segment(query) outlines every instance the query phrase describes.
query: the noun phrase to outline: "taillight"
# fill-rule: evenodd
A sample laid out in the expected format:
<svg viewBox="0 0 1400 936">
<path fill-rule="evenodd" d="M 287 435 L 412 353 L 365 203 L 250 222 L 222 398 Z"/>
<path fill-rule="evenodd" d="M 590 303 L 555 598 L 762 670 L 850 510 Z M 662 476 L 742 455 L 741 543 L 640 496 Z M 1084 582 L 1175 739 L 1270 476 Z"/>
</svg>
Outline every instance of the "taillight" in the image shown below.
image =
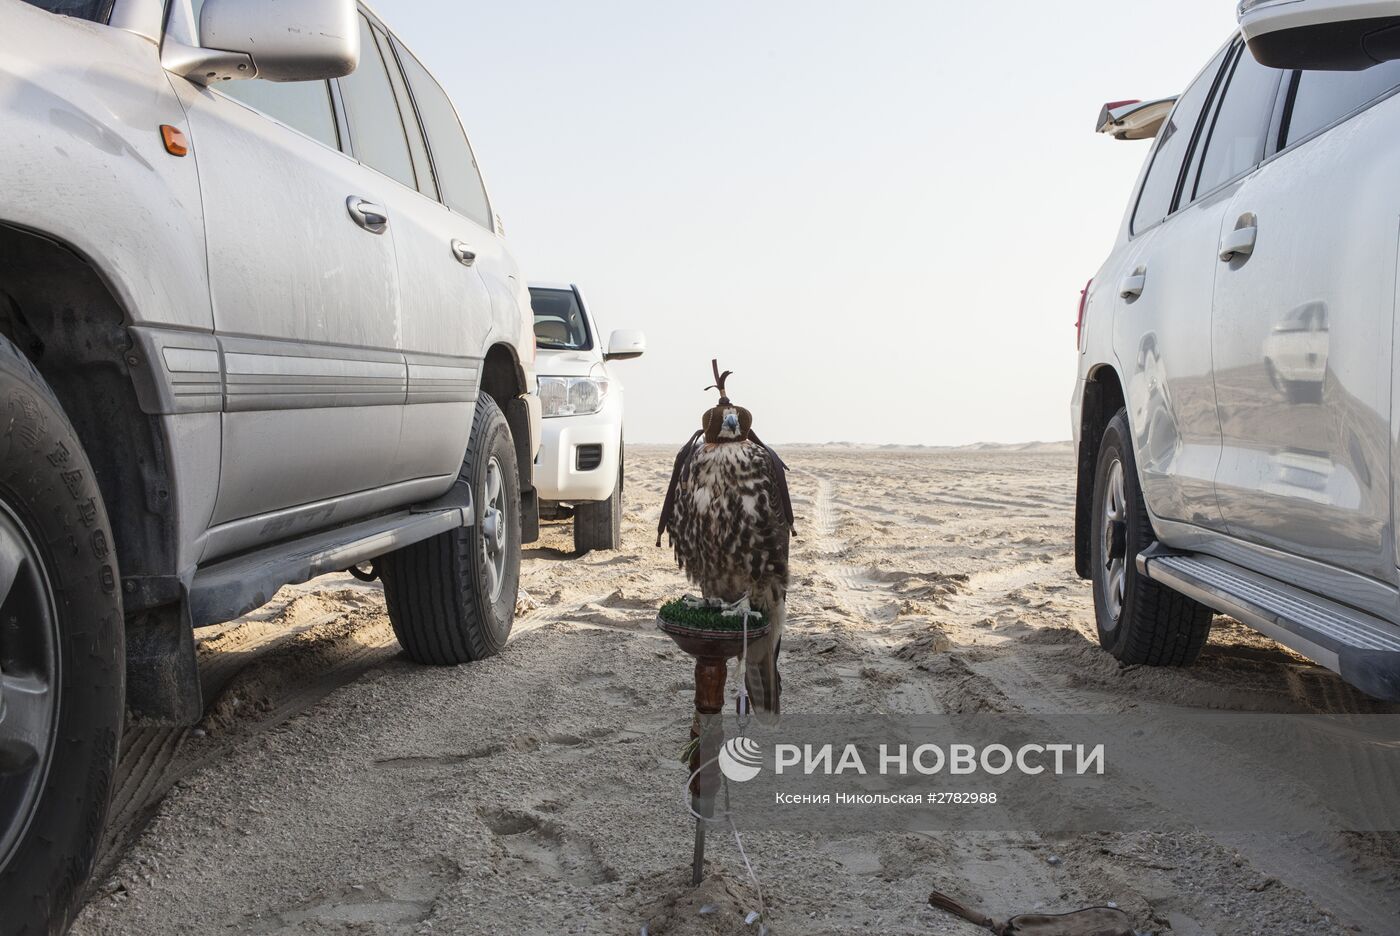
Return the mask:
<svg viewBox="0 0 1400 936">
<path fill-rule="evenodd" d="M 1081 292 L 1076 323 L 1076 346 L 1078 350 L 1083 350 L 1083 333 L 1085 313 L 1087 305 L 1089 289 L 1092 285 L 1092 278 Z"/>
</svg>

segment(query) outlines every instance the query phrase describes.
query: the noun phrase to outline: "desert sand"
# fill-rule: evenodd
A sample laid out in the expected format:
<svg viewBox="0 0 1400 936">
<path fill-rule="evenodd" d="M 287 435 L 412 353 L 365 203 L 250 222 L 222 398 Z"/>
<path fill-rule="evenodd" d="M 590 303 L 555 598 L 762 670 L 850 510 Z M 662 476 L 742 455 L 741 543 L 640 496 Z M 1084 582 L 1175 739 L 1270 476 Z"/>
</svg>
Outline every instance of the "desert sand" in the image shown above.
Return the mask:
<svg viewBox="0 0 1400 936">
<path fill-rule="evenodd" d="M 681 804 L 686 772 L 676 759 L 691 721 L 691 662 L 653 627 L 657 604 L 685 589 L 668 550 L 652 544 L 672 449 L 629 449 L 624 550 L 572 557 L 569 523 L 550 523 L 524 560 L 522 613 L 505 654 L 457 669 L 420 669 L 398 655 L 379 588 L 339 575 L 283 591 L 271 606 L 199 637 L 209 714 L 197 729 L 128 731 L 109 838 L 78 935 L 194 933 L 749 934 L 742 917 L 758 903 L 731 838 L 711 836 L 709 877 L 698 891 L 689 886 L 691 828 Z M 1063 444 L 964 450 L 786 447 L 798 525 L 783 666 L 785 713 L 1112 712 L 1143 701 L 1213 709 L 1273 712 L 1396 712 L 1355 693 L 1329 673 L 1222 617 L 1202 661 L 1187 671 L 1121 667 L 1096 647 L 1089 587 L 1072 573 L 1073 455 Z M 1400 914 L 1400 838 L 1390 835 L 876 833 L 842 836 L 750 832 L 744 836 L 777 934 L 985 934 L 924 904 L 933 886 L 997 914 L 1038 909 L 1057 911 L 1114 901 L 1144 934 L 1394 934 Z"/>
</svg>

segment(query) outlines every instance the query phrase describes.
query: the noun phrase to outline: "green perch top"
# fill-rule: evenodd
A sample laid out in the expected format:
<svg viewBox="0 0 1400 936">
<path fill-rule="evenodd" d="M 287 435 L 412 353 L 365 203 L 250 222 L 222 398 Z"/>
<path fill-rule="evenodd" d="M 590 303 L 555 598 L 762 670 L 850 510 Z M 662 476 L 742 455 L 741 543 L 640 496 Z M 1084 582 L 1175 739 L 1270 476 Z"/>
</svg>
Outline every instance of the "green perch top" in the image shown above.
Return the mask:
<svg viewBox="0 0 1400 936">
<path fill-rule="evenodd" d="M 687 606 L 684 599 L 675 599 L 661 606 L 660 616 L 663 621 L 671 625 L 701 631 L 721 631 L 741 634 L 745 629 L 743 616 L 739 615 L 724 616 L 719 608 L 707 609 Z M 747 631 L 754 632 L 767 626 L 767 617 L 758 612 L 753 612 L 748 615 Z"/>
</svg>

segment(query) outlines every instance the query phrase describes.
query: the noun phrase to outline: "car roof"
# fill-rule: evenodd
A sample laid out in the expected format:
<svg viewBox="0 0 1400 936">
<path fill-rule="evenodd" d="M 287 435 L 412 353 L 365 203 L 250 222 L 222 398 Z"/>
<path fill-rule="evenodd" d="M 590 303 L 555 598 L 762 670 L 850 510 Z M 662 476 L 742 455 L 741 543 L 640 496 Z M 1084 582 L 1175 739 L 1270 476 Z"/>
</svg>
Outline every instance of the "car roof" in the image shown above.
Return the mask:
<svg viewBox="0 0 1400 936">
<path fill-rule="evenodd" d="M 531 281 L 528 288 L 535 289 L 534 288 L 567 291 L 572 291 L 576 288 L 572 283 L 544 281 Z"/>
</svg>

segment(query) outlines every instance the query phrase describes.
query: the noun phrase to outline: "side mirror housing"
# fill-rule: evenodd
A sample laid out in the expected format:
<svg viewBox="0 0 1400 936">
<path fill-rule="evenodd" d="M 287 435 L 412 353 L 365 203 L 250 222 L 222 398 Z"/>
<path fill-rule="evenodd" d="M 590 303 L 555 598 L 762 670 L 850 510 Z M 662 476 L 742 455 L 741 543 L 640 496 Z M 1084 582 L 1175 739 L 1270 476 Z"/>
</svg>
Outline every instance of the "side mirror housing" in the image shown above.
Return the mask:
<svg viewBox="0 0 1400 936">
<path fill-rule="evenodd" d="M 636 330 L 615 330 L 610 336 L 607 350 L 604 356 L 604 360 L 621 360 L 634 359 L 643 355 L 646 350 L 646 339 L 643 332 Z"/>
<path fill-rule="evenodd" d="M 1262 64 L 1272 68 L 1340 71 L 1365 69 L 1382 62 L 1400 58 L 1400 0 L 1241 0 L 1238 15 L 1242 35 L 1254 57 Z"/>
<path fill-rule="evenodd" d="M 162 53 L 167 69 L 201 84 L 224 80 L 255 78 L 281 82 L 323 80 L 350 75 L 358 66 L 360 54 L 360 28 L 355 0 L 205 0 L 198 22 L 198 47 L 183 46 L 168 39 Z"/>
</svg>

